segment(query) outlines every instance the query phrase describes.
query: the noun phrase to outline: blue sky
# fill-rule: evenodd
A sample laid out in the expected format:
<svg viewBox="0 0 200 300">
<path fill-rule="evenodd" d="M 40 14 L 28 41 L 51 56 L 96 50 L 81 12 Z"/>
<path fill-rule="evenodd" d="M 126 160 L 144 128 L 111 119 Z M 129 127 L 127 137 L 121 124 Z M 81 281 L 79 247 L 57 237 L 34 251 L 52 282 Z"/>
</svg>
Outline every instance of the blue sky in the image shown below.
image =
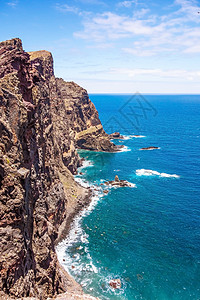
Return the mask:
<svg viewBox="0 0 200 300">
<path fill-rule="evenodd" d="M 0 33 L 0 41 L 16 37 L 22 38 L 25 51 L 40 50 L 44 49 L 52 52 L 54 59 L 55 73 L 57 77 L 61 77 L 68 81 L 74 81 L 87 89 L 89 93 L 133 93 L 137 91 L 143 93 L 200 93 L 200 12 L 200 2 L 193 0 L 156 1 L 135 0 L 115 1 L 93 0 L 39 0 L 0 0 L 0 18 L 1 22 Z"/>
</svg>

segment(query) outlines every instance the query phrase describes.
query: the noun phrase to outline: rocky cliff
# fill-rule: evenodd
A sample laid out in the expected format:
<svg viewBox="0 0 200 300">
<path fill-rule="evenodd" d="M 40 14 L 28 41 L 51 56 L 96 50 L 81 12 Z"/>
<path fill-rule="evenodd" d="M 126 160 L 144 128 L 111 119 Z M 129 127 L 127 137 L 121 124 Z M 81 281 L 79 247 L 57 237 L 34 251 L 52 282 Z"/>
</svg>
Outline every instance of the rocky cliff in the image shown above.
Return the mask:
<svg viewBox="0 0 200 300">
<path fill-rule="evenodd" d="M 54 76 L 52 54 L 46 51 L 40 51 L 27 53 L 23 50 L 21 39 L 14 39 L 0 43 L 0 246 L 0 294 L 5 300 L 7 295 L 15 298 L 34 297 L 38 299 L 45 299 L 64 292 L 77 291 L 81 293 L 81 289 L 59 264 L 55 252 L 55 244 L 64 237 L 75 214 L 85 205 L 89 202 L 90 191 L 83 188 L 74 181 L 72 174 L 76 174 L 80 161 L 76 149 L 78 148 L 101 151 L 117 151 L 117 147 L 110 141 L 108 136 L 103 129 L 94 105 L 89 99 L 87 92 L 83 88 L 72 82 L 67 82 Z"/>
</svg>

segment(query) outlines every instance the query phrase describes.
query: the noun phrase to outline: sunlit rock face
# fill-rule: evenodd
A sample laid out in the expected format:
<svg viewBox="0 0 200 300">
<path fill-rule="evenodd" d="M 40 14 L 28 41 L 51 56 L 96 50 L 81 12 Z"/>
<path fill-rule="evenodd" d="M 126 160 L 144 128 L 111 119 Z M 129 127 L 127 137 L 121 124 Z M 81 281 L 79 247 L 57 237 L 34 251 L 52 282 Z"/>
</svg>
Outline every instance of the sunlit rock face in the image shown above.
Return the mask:
<svg viewBox="0 0 200 300">
<path fill-rule="evenodd" d="M 39 299 L 45 299 L 60 293 L 72 291 L 81 292 L 81 288 L 62 268 L 59 264 L 55 252 L 55 246 L 66 234 L 70 223 L 74 216 L 89 200 L 89 191 L 81 187 L 74 181 L 73 177 L 81 163 L 76 150 L 78 148 L 99 151 L 118 151 L 117 147 L 111 142 L 109 136 L 104 132 L 95 107 L 89 99 L 87 92 L 83 88 L 72 82 L 67 82 L 54 76 L 52 55 L 49 51 L 24 52 L 20 39 L 14 39 L 0 43 L 0 244 L 0 296 L 10 295 L 15 298 L 24 297 L 35 297 Z"/>
</svg>

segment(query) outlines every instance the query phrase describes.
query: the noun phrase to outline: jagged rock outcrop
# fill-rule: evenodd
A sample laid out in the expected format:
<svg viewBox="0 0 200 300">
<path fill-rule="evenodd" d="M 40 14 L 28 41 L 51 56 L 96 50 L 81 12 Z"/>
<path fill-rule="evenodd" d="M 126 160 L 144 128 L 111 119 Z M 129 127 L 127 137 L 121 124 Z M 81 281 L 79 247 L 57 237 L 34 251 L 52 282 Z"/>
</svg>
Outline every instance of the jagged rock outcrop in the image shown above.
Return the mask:
<svg viewBox="0 0 200 300">
<path fill-rule="evenodd" d="M 124 139 L 124 136 L 122 135 L 118 132 L 115 132 L 111 134 L 108 136 L 112 139 Z"/>
<path fill-rule="evenodd" d="M 118 175 L 116 175 L 114 180 L 112 181 L 106 181 L 104 184 L 108 186 L 119 187 L 135 187 L 136 185 L 127 181 L 128 180 L 119 180 L 119 179 Z"/>
<path fill-rule="evenodd" d="M 75 174 L 80 163 L 76 148 L 80 148 L 101 151 L 116 151 L 117 147 L 110 141 L 108 135 L 104 132 L 95 107 L 89 99 L 86 91 L 73 82 L 67 83 L 61 79 L 55 78 L 53 71 L 53 59 L 51 53 L 44 51 L 25 53 L 20 38 L 0 43 L 0 245 L 0 295 L 6 299 L 6 295 L 16 298 L 34 297 L 38 299 L 44 299 L 63 292 L 81 291 L 81 289 L 59 264 L 55 252 L 55 245 L 65 235 L 74 216 L 89 200 L 90 192 L 77 184 L 74 180 L 72 174 Z"/>
<path fill-rule="evenodd" d="M 121 148 L 110 142 L 110 138 L 108 134 L 106 134 L 99 119 L 98 113 L 94 105 L 90 100 L 88 96 L 87 91 L 79 86 L 73 82 L 66 82 L 62 79 L 56 79 L 56 83 L 60 93 L 61 98 L 63 99 L 67 115 L 70 123 L 70 127 L 75 135 L 75 145 L 77 148 L 90 150 L 97 151 L 104 151 L 113 152 L 117 151 Z"/>
</svg>

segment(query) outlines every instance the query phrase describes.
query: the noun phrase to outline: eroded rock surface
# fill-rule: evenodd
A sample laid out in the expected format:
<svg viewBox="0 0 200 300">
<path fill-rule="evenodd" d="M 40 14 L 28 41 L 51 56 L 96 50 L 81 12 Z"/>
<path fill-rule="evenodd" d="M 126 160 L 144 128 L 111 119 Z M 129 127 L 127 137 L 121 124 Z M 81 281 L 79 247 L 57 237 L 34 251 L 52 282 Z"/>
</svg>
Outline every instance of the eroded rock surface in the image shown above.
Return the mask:
<svg viewBox="0 0 200 300">
<path fill-rule="evenodd" d="M 124 139 L 124 136 L 122 135 L 118 132 L 115 132 L 109 135 L 111 139 Z"/>
<path fill-rule="evenodd" d="M 59 264 L 55 252 L 55 246 L 65 235 L 74 216 L 89 200 L 89 191 L 79 186 L 74 180 L 72 174 L 75 174 L 80 163 L 76 148 L 80 148 L 99 151 L 117 151 L 116 146 L 110 142 L 108 135 L 104 132 L 96 110 L 89 98 L 86 91 L 73 82 L 66 82 L 54 76 L 52 55 L 48 51 L 24 52 L 20 38 L 0 43 L 0 246 L 0 288 L 2 297 L 20 298 L 31 297 L 38 299 L 46 299 L 60 293 L 75 291 L 81 293 L 81 288 L 64 270 Z"/>
<path fill-rule="evenodd" d="M 127 181 L 128 180 L 120 180 L 118 176 L 119 175 L 116 175 L 114 180 L 113 181 L 109 181 L 105 182 L 105 185 L 109 186 L 118 187 L 136 187 L 136 185 Z"/>
</svg>

